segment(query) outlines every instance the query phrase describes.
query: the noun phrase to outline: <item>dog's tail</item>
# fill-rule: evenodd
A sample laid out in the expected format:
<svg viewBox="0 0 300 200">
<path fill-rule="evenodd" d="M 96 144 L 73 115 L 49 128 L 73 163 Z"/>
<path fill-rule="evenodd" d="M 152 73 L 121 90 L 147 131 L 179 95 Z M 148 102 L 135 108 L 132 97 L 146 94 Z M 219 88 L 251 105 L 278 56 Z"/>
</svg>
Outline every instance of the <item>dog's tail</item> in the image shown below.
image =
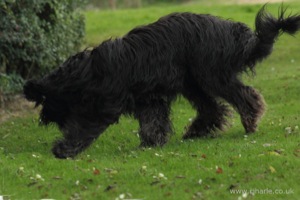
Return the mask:
<svg viewBox="0 0 300 200">
<path fill-rule="evenodd" d="M 28 80 L 23 87 L 23 92 L 25 96 L 26 99 L 33 102 L 36 102 L 36 106 L 40 105 L 44 100 L 44 94 L 43 87 L 37 82 L 39 81 L 33 80 Z"/>
<path fill-rule="evenodd" d="M 300 30 L 300 15 L 290 15 L 285 18 L 286 9 L 281 4 L 278 14 L 278 18 L 273 17 L 270 13 L 266 12 L 265 5 L 264 5 L 257 14 L 255 22 L 255 28 L 256 26 L 255 34 L 258 39 L 258 43 L 253 53 L 256 55 L 253 55 L 256 59 L 261 60 L 271 54 L 272 50 L 273 44 L 279 35 L 283 33 L 287 33 L 293 35 Z"/>
</svg>

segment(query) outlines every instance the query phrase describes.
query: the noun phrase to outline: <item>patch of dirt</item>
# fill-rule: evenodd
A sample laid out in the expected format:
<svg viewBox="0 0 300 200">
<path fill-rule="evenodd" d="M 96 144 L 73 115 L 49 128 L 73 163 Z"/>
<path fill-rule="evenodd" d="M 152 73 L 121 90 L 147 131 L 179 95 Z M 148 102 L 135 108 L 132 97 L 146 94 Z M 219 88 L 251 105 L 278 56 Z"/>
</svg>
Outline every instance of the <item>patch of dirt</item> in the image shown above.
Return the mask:
<svg viewBox="0 0 300 200">
<path fill-rule="evenodd" d="M 0 124 L 4 122 L 10 120 L 8 119 L 19 117 L 26 116 L 26 115 L 38 113 L 38 109 L 34 109 L 34 106 L 35 104 L 31 102 L 29 102 L 25 99 L 24 99 L 22 95 L 18 94 L 19 95 L 15 95 L 7 97 L 6 98 L 6 99 L 1 102 L 0 113 Z"/>
</svg>

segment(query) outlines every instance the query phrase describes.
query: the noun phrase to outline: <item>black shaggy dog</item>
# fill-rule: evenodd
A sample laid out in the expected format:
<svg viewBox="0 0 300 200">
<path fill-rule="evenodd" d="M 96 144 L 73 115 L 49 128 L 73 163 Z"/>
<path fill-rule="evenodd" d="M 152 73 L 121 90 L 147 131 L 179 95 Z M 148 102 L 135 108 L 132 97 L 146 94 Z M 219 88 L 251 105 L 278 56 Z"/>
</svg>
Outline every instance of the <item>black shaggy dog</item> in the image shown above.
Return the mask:
<svg viewBox="0 0 300 200">
<path fill-rule="evenodd" d="M 284 16 L 285 10 L 281 7 L 279 17 L 275 18 L 265 11 L 264 6 L 256 16 L 256 29 L 253 33 L 245 24 L 222 19 L 209 15 L 186 13 L 174 13 L 163 17 L 151 24 L 135 28 L 123 37 L 112 40 L 107 40 L 92 50 L 86 50 L 71 57 L 57 69 L 40 80 L 30 80 L 24 86 L 24 94 L 28 100 L 36 102 L 36 106 L 42 105 L 40 116 L 42 124 L 56 123 L 63 133 L 64 139 L 55 142 L 52 150 L 55 156 L 59 158 L 74 157 L 86 148 L 110 125 L 117 122 L 121 114 L 133 115 L 139 122 L 140 126 L 139 134 L 141 141 L 141 146 L 162 146 L 167 142 L 169 135 L 172 131 L 172 126 L 169 118 L 171 102 L 180 94 L 190 101 L 198 113 L 194 120 L 183 137 L 184 139 L 207 136 L 217 129 L 223 130 L 228 112 L 227 107 L 218 100 L 223 99 L 232 105 L 240 115 L 242 123 L 247 133 L 255 132 L 258 121 L 264 111 L 264 100 L 257 90 L 243 84 L 239 78 L 240 74 L 248 70 L 253 71 L 256 63 L 264 59 L 271 53 L 273 44 L 278 36 L 282 33 L 295 34 L 300 28 L 300 15 Z"/>
</svg>

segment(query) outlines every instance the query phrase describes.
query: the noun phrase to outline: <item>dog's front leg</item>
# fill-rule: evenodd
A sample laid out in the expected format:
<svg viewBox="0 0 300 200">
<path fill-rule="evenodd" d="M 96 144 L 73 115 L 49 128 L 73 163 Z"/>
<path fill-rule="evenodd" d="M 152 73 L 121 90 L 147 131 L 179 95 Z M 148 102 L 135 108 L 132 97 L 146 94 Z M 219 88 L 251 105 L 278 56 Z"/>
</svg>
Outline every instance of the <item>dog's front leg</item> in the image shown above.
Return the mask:
<svg viewBox="0 0 300 200">
<path fill-rule="evenodd" d="M 68 158 L 72 158 L 90 146 L 94 140 L 96 140 L 98 137 L 108 126 L 107 124 L 102 124 L 79 120 L 69 119 L 64 125 L 64 126 L 60 128 L 64 135 L 64 138 L 56 141 L 53 146 L 52 151 L 55 156 L 55 157 L 63 159 Z"/>
<path fill-rule="evenodd" d="M 141 142 L 140 146 L 144 147 L 147 146 L 163 146 L 168 140 L 169 133 L 173 132 L 172 131 L 172 127 L 170 119 L 169 121 L 170 108 L 170 104 L 167 100 L 161 99 L 151 99 L 144 102 L 137 103 L 135 112 L 135 116 L 139 121 L 140 127 L 139 134 Z"/>
</svg>

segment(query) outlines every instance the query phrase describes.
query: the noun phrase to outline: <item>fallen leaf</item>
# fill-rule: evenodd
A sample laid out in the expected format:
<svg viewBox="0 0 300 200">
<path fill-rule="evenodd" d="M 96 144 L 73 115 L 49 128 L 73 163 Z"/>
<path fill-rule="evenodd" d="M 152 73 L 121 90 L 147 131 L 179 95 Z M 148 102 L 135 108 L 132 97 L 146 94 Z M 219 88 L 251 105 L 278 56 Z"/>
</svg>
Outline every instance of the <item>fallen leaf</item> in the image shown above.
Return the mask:
<svg viewBox="0 0 300 200">
<path fill-rule="evenodd" d="M 277 152 L 275 151 L 271 151 L 267 153 L 270 155 L 279 156 L 281 155 Z"/>
<path fill-rule="evenodd" d="M 209 185 L 205 185 L 204 189 L 207 190 L 211 188 L 211 186 Z"/>
<path fill-rule="evenodd" d="M 237 189 L 239 186 L 239 184 L 231 184 L 228 189 L 230 190 Z"/>
<path fill-rule="evenodd" d="M 279 154 L 281 154 L 286 150 L 282 149 L 275 149 L 274 151 L 278 153 Z"/>
<path fill-rule="evenodd" d="M 99 175 L 100 174 L 100 170 L 98 169 L 94 169 L 93 174 L 95 175 Z"/>
<path fill-rule="evenodd" d="M 270 166 L 269 165 L 269 169 L 271 173 L 275 173 L 276 171 L 274 167 Z"/>
<path fill-rule="evenodd" d="M 204 199 L 203 196 L 204 195 L 200 192 L 196 192 L 195 194 L 194 192 L 193 199 Z"/>
<path fill-rule="evenodd" d="M 105 170 L 108 174 L 113 175 L 118 174 L 118 171 L 114 169 L 105 168 Z"/>
<path fill-rule="evenodd" d="M 203 179 L 199 179 L 198 184 L 201 185 L 203 181 L 201 180 Z"/>
<path fill-rule="evenodd" d="M 118 186 L 114 185 L 111 185 L 107 186 L 105 190 L 104 191 L 106 192 L 114 189 Z"/>
<path fill-rule="evenodd" d="M 263 147 L 270 147 L 272 145 L 270 143 L 267 143 L 263 144 Z"/>
<path fill-rule="evenodd" d="M 292 132 L 292 128 L 291 127 L 287 127 L 285 128 L 286 134 L 291 134 Z"/>
<path fill-rule="evenodd" d="M 216 173 L 218 174 L 222 174 L 223 173 L 223 169 L 220 167 L 216 167 Z"/>
</svg>

